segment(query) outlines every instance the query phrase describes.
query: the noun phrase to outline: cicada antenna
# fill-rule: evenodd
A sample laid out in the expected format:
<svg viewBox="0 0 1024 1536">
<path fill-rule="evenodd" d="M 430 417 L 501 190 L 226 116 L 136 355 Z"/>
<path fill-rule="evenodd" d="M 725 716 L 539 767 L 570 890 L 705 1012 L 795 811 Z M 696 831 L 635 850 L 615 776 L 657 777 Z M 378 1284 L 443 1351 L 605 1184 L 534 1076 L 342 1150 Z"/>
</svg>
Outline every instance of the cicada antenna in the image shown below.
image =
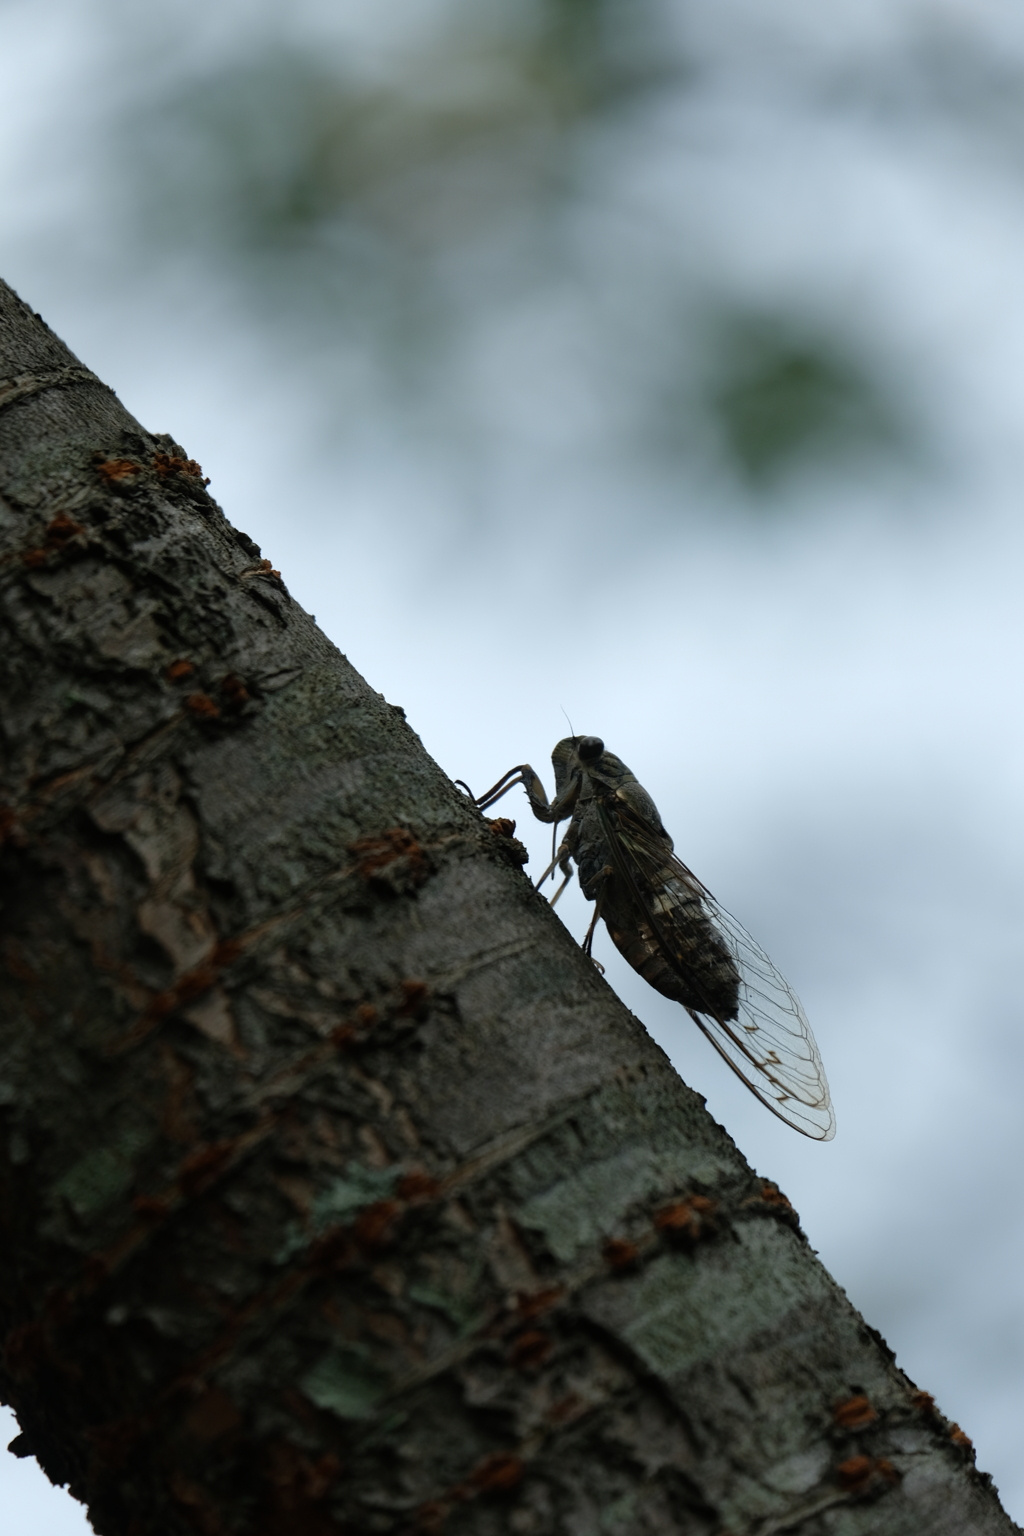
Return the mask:
<svg viewBox="0 0 1024 1536">
<path fill-rule="evenodd" d="M 556 848 L 557 831 L 559 823 L 555 822 L 552 828 L 552 858 L 550 870 L 550 879 L 555 880 Z M 577 738 L 573 724 L 564 706 L 560 706 L 562 712 L 565 717 L 570 728 L 571 738 L 575 746 Z M 552 906 L 565 887 L 568 880 L 564 880 L 551 902 Z"/>
</svg>

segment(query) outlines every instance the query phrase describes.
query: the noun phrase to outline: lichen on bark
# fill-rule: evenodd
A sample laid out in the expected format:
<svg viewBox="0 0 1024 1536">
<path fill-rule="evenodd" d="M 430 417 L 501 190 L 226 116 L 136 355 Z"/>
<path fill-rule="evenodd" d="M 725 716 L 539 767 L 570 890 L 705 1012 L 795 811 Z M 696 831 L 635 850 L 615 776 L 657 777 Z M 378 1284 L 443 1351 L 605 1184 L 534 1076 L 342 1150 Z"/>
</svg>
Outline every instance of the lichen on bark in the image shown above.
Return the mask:
<svg viewBox="0 0 1024 1536">
<path fill-rule="evenodd" d="M 365 683 L 298 605 L 254 543 L 227 522 L 184 447 L 142 428 L 9 289 L 0 287 L 0 684 L 2 691 L 0 1046 L 0 1386 L 23 1426 L 18 1448 L 84 1501 L 100 1536 L 367 1533 L 632 1533 L 755 1536 L 790 1530 L 850 1536 L 1013 1531 L 965 1439 L 912 1384 L 817 1262 L 785 1197 L 754 1173 L 533 890 L 504 824 L 491 828 L 426 754 L 402 714 Z"/>
</svg>

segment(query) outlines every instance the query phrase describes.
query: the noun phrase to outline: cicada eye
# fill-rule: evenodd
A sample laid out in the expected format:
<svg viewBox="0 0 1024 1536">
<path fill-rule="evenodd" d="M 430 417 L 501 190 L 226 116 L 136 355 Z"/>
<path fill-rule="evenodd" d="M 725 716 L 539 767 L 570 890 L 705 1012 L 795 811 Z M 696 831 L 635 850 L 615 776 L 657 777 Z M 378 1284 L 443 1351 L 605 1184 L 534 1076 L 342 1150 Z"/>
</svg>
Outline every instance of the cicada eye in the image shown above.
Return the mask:
<svg viewBox="0 0 1024 1536">
<path fill-rule="evenodd" d="M 604 753 L 604 743 L 600 738 L 593 736 L 579 738 L 576 749 L 578 757 L 585 763 L 594 762 Z"/>
</svg>

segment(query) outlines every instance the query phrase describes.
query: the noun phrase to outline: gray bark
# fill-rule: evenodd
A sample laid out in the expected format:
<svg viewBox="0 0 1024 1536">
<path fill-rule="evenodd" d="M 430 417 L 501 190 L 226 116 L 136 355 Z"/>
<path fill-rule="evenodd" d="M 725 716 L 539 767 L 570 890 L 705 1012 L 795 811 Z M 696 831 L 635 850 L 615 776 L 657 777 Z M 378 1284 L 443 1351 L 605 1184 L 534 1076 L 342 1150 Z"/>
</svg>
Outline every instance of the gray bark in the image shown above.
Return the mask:
<svg viewBox="0 0 1024 1536">
<path fill-rule="evenodd" d="M 0 460 L 3 908 L 0 1034 L 0 1328 L 5 1343 L 0 1387 L 24 1430 L 16 1446 L 84 1501 L 101 1536 L 332 1533 L 760 1533 L 1004 1533 L 1014 1530 L 961 1434 L 934 1410 L 815 1259 L 786 1200 L 759 1178 L 582 954 L 518 866 L 515 843 L 481 818 L 425 753 L 403 716 L 360 678 L 211 499 L 184 449 L 143 429 L 8 289 L 0 288 Z"/>
</svg>

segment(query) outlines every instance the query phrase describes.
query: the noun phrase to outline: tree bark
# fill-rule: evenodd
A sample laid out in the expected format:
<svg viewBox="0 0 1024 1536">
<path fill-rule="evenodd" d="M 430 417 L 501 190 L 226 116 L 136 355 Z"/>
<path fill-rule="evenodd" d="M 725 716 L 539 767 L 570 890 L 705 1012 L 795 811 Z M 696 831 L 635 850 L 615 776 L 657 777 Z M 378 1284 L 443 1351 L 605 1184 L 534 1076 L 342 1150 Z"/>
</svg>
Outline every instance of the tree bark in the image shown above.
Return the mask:
<svg viewBox="0 0 1024 1536">
<path fill-rule="evenodd" d="M 1 1389 L 23 1426 L 15 1445 L 83 1501 L 100 1536 L 561 1533 L 936 1535 L 1014 1531 L 965 1440 L 912 1385 L 814 1257 L 785 1198 L 759 1178 L 586 959 L 520 869 L 515 841 L 484 820 L 427 756 L 400 711 L 366 685 L 207 494 L 199 469 L 170 438 L 148 434 L 9 289 L 0 287 L 0 463 L 3 907 L 0 1036 Z"/>
</svg>

